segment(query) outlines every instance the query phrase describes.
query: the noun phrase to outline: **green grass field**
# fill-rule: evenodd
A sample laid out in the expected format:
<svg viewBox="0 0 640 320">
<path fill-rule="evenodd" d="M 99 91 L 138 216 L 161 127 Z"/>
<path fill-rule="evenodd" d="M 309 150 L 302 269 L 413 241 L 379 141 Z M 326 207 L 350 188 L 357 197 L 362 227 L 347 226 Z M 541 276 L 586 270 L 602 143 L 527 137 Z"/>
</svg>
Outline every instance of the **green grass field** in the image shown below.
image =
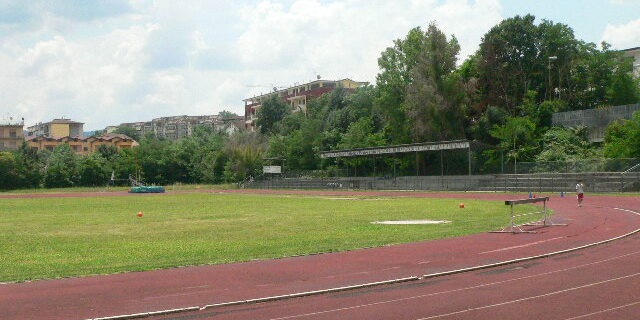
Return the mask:
<svg viewBox="0 0 640 320">
<path fill-rule="evenodd" d="M 508 219 L 506 206 L 499 201 L 464 200 L 466 209 L 457 208 L 461 200 L 449 199 L 420 199 L 399 197 L 338 199 L 338 197 L 195 193 L 179 195 L 120 196 L 81 198 L 42 198 L 0 199 L 0 281 L 14 281 L 146 270 L 196 264 L 212 264 L 282 257 L 302 254 L 344 250 L 458 236 L 482 232 L 506 226 Z M 405 219 L 451 220 L 451 224 L 435 225 L 379 225 L 369 223 L 373 221 Z M 140 211 L 145 213 L 141 219 L 135 215 Z"/>
</svg>

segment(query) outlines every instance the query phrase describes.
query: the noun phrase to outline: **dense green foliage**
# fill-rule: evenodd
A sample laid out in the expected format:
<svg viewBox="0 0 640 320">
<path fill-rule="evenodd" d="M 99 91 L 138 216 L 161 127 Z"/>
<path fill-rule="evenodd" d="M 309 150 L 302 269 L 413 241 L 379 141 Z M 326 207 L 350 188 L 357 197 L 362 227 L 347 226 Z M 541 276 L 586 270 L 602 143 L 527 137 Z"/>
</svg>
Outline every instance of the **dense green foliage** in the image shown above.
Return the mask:
<svg viewBox="0 0 640 320">
<path fill-rule="evenodd" d="M 373 174 L 381 166 L 400 170 L 398 174 L 428 174 L 440 171 L 441 155 L 433 154 L 400 156 L 395 159 L 358 159 L 320 160 L 318 151 L 457 139 L 475 140 L 487 146 L 486 151 L 473 159 L 477 172 L 491 172 L 489 168 L 501 162 L 544 161 L 572 161 L 597 157 L 640 157 L 639 119 L 612 124 L 603 145 L 588 143 L 584 130 L 551 128 L 551 115 L 556 112 L 638 103 L 640 99 L 639 81 L 632 76 L 632 61 L 603 43 L 599 46 L 576 39 L 570 26 L 546 20 L 536 23 L 535 17 L 528 15 L 505 19 L 485 34 L 476 53 L 463 62 L 458 60 L 460 48 L 455 36 L 448 36 L 433 23 L 427 29 L 415 28 L 381 53 L 376 85 L 353 89 L 338 88 L 307 103 L 306 110 L 291 110 L 287 102 L 276 94 L 265 99 L 257 114 L 258 133 L 239 133 L 230 137 L 201 128 L 191 137 L 170 141 L 149 136 L 140 138 L 132 128 L 120 128 L 118 132 L 137 138 L 141 145 L 131 150 L 119 151 L 105 147 L 89 157 L 75 156 L 65 145 L 52 152 L 35 153 L 24 146 L 17 152 L 0 154 L 0 189 L 43 186 L 54 187 L 102 184 L 113 173 L 117 179 L 126 179 L 130 174 L 142 176 L 149 184 L 242 182 L 260 175 L 264 157 L 286 159 L 286 170 L 324 170 L 331 173 L 334 168 L 359 168 L 359 175 Z M 449 167 L 466 171 L 466 156 L 449 153 Z M 233 114 L 226 111 L 222 116 L 231 119 Z"/>
<path fill-rule="evenodd" d="M 138 148 L 119 150 L 111 146 L 101 146 L 97 152 L 88 156 L 74 154 L 67 143 L 60 145 L 51 152 L 45 151 L 37 153 L 25 145 L 16 152 L 0 152 L 0 190 L 44 187 L 53 188 L 83 186 L 105 186 L 109 184 L 124 185 L 128 184 L 129 175 L 139 176 L 145 183 L 162 185 L 177 183 L 213 183 L 241 181 L 250 176 L 256 176 L 262 166 L 262 160 L 266 147 L 266 140 L 260 134 L 246 133 L 237 134 L 230 137 L 220 133 L 213 132 L 210 127 L 197 127 L 193 136 L 175 141 L 160 139 L 151 136 L 140 139 Z M 110 181 L 113 174 L 115 181 Z"/>
</svg>

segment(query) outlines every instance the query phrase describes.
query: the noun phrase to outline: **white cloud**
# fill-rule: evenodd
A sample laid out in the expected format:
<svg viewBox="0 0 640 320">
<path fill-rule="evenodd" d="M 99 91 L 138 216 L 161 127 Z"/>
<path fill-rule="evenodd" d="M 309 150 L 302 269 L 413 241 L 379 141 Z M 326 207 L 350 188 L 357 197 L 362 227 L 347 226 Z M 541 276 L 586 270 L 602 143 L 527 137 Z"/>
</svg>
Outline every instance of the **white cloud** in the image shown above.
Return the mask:
<svg viewBox="0 0 640 320">
<path fill-rule="evenodd" d="M 465 0 L 435 1 L 401 1 L 361 0 L 324 2 L 316 0 L 298 0 L 287 6 L 275 1 L 263 1 L 254 7 L 246 7 L 241 17 L 247 26 L 238 40 L 239 53 L 246 68 L 256 75 L 255 82 L 263 84 L 272 83 L 285 86 L 297 81 L 311 80 L 315 72 L 329 78 L 351 77 L 356 80 L 374 81 L 378 69 L 377 59 L 382 51 L 391 44 L 393 40 L 405 36 L 410 29 L 417 26 L 425 26 L 431 21 L 435 21 L 448 34 L 456 34 L 462 45 L 461 59 L 475 52 L 482 35 L 501 19 L 499 0 L 469 1 Z"/>
<path fill-rule="evenodd" d="M 618 25 L 608 24 L 606 27 L 602 37 L 602 40 L 607 42 L 611 44 L 614 48 L 619 49 L 623 49 L 640 46 L 640 18 L 629 22 L 625 24 Z"/>
<path fill-rule="evenodd" d="M 25 117 L 29 124 L 62 116 L 86 123 L 85 129 L 98 129 L 123 122 L 138 121 L 176 114 L 213 114 L 225 109 L 242 114 L 244 110 L 242 99 L 270 90 L 273 85 L 285 86 L 313 79 L 317 73 L 327 79 L 348 78 L 373 82 L 378 71 L 377 59 L 383 50 L 416 26 L 426 27 L 430 21 L 436 21 L 444 33 L 457 35 L 462 47 L 462 59 L 476 50 L 482 35 L 501 19 L 500 0 L 400 0 L 396 1 L 368 0 L 325 1 L 321 0 L 264 0 L 240 2 L 196 0 L 185 3 L 170 1 L 133 0 L 112 6 L 107 2 L 97 11 L 86 12 L 87 8 L 44 10 L 42 6 L 21 11 L 16 8 L 5 20 L 43 21 L 39 27 L 19 29 L 20 34 L 6 37 L 0 44 L 0 66 L 4 76 L 0 78 L 0 94 L 3 98 L 2 111 Z M 13 30 L 17 27 L 13 22 L 5 25 Z M 264 85 L 250 89 L 249 85 Z"/>
</svg>

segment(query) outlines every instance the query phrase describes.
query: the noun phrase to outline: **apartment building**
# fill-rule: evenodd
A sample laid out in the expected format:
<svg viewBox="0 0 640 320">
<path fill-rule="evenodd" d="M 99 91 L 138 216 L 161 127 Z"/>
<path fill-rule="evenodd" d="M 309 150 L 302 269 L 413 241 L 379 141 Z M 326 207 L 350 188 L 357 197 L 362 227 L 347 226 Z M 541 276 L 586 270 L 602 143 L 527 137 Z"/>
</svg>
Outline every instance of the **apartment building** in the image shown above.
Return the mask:
<svg viewBox="0 0 640 320">
<path fill-rule="evenodd" d="M 156 136 L 172 140 L 176 140 L 185 137 L 191 136 L 197 126 L 207 126 L 211 127 L 216 131 L 221 131 L 230 134 L 240 130 L 243 125 L 244 117 L 229 119 L 223 119 L 218 115 L 189 116 L 185 115 L 177 116 L 157 118 L 147 122 L 122 123 L 120 126 L 134 128 L 142 137 L 150 133 Z"/>
<path fill-rule="evenodd" d="M 0 151 L 14 150 L 18 149 L 24 140 L 24 134 L 23 129 L 24 123 L 24 119 L 18 120 L 12 117 L 8 117 L 5 119 L 0 119 Z"/>
<path fill-rule="evenodd" d="M 245 104 L 245 129 L 254 131 L 256 127 L 257 113 L 262 103 L 265 99 L 274 95 L 278 95 L 290 104 L 292 112 L 306 112 L 308 103 L 312 100 L 332 91 L 336 88 L 341 87 L 350 90 L 354 90 L 357 88 L 368 85 L 368 82 L 359 82 L 349 79 L 335 80 L 324 80 L 318 79 L 318 80 L 294 86 L 288 88 L 257 96 L 243 100 Z"/>
<path fill-rule="evenodd" d="M 82 138 L 84 134 L 83 127 L 84 123 L 73 121 L 67 119 L 61 118 L 63 119 L 55 119 L 49 122 L 43 123 L 39 123 L 33 126 L 27 128 L 27 136 L 41 136 L 53 138 L 73 137 L 77 137 Z"/>
</svg>

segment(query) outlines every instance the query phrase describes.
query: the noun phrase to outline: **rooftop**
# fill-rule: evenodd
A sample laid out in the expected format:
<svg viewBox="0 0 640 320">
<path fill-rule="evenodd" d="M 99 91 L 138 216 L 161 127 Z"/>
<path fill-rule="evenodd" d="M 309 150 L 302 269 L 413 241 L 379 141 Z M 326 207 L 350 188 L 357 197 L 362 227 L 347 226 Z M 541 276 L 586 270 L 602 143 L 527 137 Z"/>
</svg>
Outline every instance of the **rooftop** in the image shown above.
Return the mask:
<svg viewBox="0 0 640 320">
<path fill-rule="evenodd" d="M 632 47 L 634 48 L 623 49 L 619 51 L 631 51 L 640 50 L 640 47 Z"/>
<path fill-rule="evenodd" d="M 48 123 L 61 124 L 85 124 L 83 123 L 74 121 L 67 119 L 55 119 Z"/>
<path fill-rule="evenodd" d="M 291 89 L 322 82 L 325 83 L 336 83 L 342 81 L 352 81 L 356 83 L 363 84 L 368 84 L 368 82 L 361 82 L 352 80 L 348 78 L 343 78 L 345 79 L 337 80 L 328 80 L 320 79 L 309 82 L 296 85 L 288 87 L 284 89 L 278 90 L 268 93 L 255 96 L 251 98 L 245 99 L 243 101 L 253 100 L 253 99 L 272 95 L 273 94 L 285 92 Z"/>
</svg>

